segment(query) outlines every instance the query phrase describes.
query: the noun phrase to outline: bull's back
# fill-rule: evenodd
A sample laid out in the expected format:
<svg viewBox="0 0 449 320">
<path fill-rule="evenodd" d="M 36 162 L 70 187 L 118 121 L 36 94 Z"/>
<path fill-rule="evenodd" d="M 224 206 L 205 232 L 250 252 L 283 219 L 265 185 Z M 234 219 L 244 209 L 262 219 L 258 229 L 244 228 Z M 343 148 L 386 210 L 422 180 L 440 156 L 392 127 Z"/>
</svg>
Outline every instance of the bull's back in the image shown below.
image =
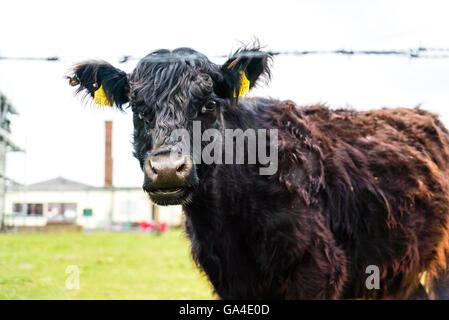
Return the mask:
<svg viewBox="0 0 449 320">
<path fill-rule="evenodd" d="M 332 110 L 318 106 L 309 110 L 310 118 L 323 134 L 334 142 L 343 141 L 363 149 L 370 149 L 371 144 L 378 143 L 387 144 L 397 147 L 400 151 L 411 152 L 427 153 L 430 157 L 442 170 L 448 166 L 449 154 L 449 139 L 448 132 L 435 114 L 419 109 L 400 108 L 361 112 L 346 109 Z"/>
</svg>

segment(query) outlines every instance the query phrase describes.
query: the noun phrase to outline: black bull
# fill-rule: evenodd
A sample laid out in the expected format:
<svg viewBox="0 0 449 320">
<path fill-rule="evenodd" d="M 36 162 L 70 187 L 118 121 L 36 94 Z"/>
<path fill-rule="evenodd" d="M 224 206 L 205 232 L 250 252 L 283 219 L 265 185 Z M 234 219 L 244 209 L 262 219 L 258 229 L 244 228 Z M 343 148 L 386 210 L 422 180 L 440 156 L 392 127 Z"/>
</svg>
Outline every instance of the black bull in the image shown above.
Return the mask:
<svg viewBox="0 0 449 320">
<path fill-rule="evenodd" d="M 331 110 L 321 105 L 300 108 L 290 101 L 238 98 L 242 89 L 251 89 L 261 76 L 269 79 L 269 55 L 256 47 L 239 49 L 224 65 L 213 64 L 203 55 L 189 48 L 156 51 L 143 58 L 130 75 L 104 62 L 92 61 L 75 65 L 69 82 L 92 98 L 101 87 L 106 97 L 121 109 L 126 103 L 132 108 L 134 125 L 134 154 L 145 174 L 144 187 L 154 202 L 164 205 L 182 203 L 186 218 L 186 232 L 191 241 L 192 255 L 197 264 L 207 275 L 218 295 L 226 299 L 285 298 L 289 299 L 382 298 L 449 298 L 449 249 L 448 226 L 449 209 L 448 186 L 449 141 L 448 133 L 435 115 L 418 109 L 397 109 L 362 112 L 351 110 Z M 196 163 L 194 153 L 185 152 L 181 140 L 173 138 L 172 132 L 181 128 L 193 136 L 194 121 L 201 121 L 201 131 L 214 128 L 219 132 L 229 129 L 277 129 L 277 171 L 269 175 L 260 175 L 261 162 L 241 164 Z M 367 267 L 379 270 L 378 289 L 365 285 Z M 173 152 L 180 154 L 177 158 L 170 157 Z"/>
</svg>

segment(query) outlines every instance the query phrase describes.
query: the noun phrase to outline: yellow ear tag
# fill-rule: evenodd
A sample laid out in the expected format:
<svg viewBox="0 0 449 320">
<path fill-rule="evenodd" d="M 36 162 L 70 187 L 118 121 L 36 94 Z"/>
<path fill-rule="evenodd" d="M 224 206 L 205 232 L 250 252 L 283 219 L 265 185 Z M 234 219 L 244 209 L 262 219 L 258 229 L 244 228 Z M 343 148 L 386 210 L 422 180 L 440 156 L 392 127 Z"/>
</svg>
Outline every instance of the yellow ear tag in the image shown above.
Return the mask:
<svg viewBox="0 0 449 320">
<path fill-rule="evenodd" d="M 113 103 L 109 101 L 105 94 L 105 93 L 101 85 L 94 93 L 94 103 L 98 105 L 105 106 L 113 106 Z"/>
<path fill-rule="evenodd" d="M 238 96 L 240 97 L 241 96 L 245 95 L 249 92 L 250 82 L 247 78 L 245 73 L 244 71 L 240 71 L 240 88 Z M 236 94 L 234 90 L 234 97 L 236 97 Z"/>
</svg>

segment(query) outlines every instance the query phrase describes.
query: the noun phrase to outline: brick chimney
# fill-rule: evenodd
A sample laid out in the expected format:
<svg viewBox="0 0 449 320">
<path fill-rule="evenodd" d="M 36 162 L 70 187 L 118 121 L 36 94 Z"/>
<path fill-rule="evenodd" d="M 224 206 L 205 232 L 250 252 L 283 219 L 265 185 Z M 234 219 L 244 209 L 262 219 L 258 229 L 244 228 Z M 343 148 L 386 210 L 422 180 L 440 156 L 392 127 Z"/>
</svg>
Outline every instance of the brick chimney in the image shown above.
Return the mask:
<svg viewBox="0 0 449 320">
<path fill-rule="evenodd" d="M 104 183 L 105 187 L 112 187 L 113 185 L 113 169 L 112 148 L 112 121 L 105 121 L 105 181 Z"/>
</svg>

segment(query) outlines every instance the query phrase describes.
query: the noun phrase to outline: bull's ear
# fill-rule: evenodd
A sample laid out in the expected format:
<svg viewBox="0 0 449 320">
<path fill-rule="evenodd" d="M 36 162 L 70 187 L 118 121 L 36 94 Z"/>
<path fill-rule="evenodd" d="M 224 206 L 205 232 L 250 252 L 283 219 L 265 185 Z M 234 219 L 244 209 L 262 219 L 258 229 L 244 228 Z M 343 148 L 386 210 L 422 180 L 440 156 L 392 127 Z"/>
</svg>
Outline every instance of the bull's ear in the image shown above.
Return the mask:
<svg viewBox="0 0 449 320">
<path fill-rule="evenodd" d="M 130 89 L 127 74 L 123 71 L 114 67 L 109 63 L 102 61 L 87 61 L 76 65 L 71 69 L 71 74 L 67 77 L 71 86 L 78 86 L 76 93 L 80 93 L 82 92 L 95 99 L 95 103 L 101 105 L 105 105 L 112 106 L 114 102 L 116 106 L 121 109 L 123 105 L 129 101 L 129 93 Z"/>
<path fill-rule="evenodd" d="M 270 79 L 270 70 L 269 63 L 271 59 L 271 54 L 260 50 L 260 47 L 257 46 L 252 48 L 241 48 L 230 57 L 221 67 L 222 82 L 219 90 L 224 97 L 237 98 L 248 93 L 249 90 L 255 86 L 258 80 L 262 77 L 268 80 Z"/>
</svg>

